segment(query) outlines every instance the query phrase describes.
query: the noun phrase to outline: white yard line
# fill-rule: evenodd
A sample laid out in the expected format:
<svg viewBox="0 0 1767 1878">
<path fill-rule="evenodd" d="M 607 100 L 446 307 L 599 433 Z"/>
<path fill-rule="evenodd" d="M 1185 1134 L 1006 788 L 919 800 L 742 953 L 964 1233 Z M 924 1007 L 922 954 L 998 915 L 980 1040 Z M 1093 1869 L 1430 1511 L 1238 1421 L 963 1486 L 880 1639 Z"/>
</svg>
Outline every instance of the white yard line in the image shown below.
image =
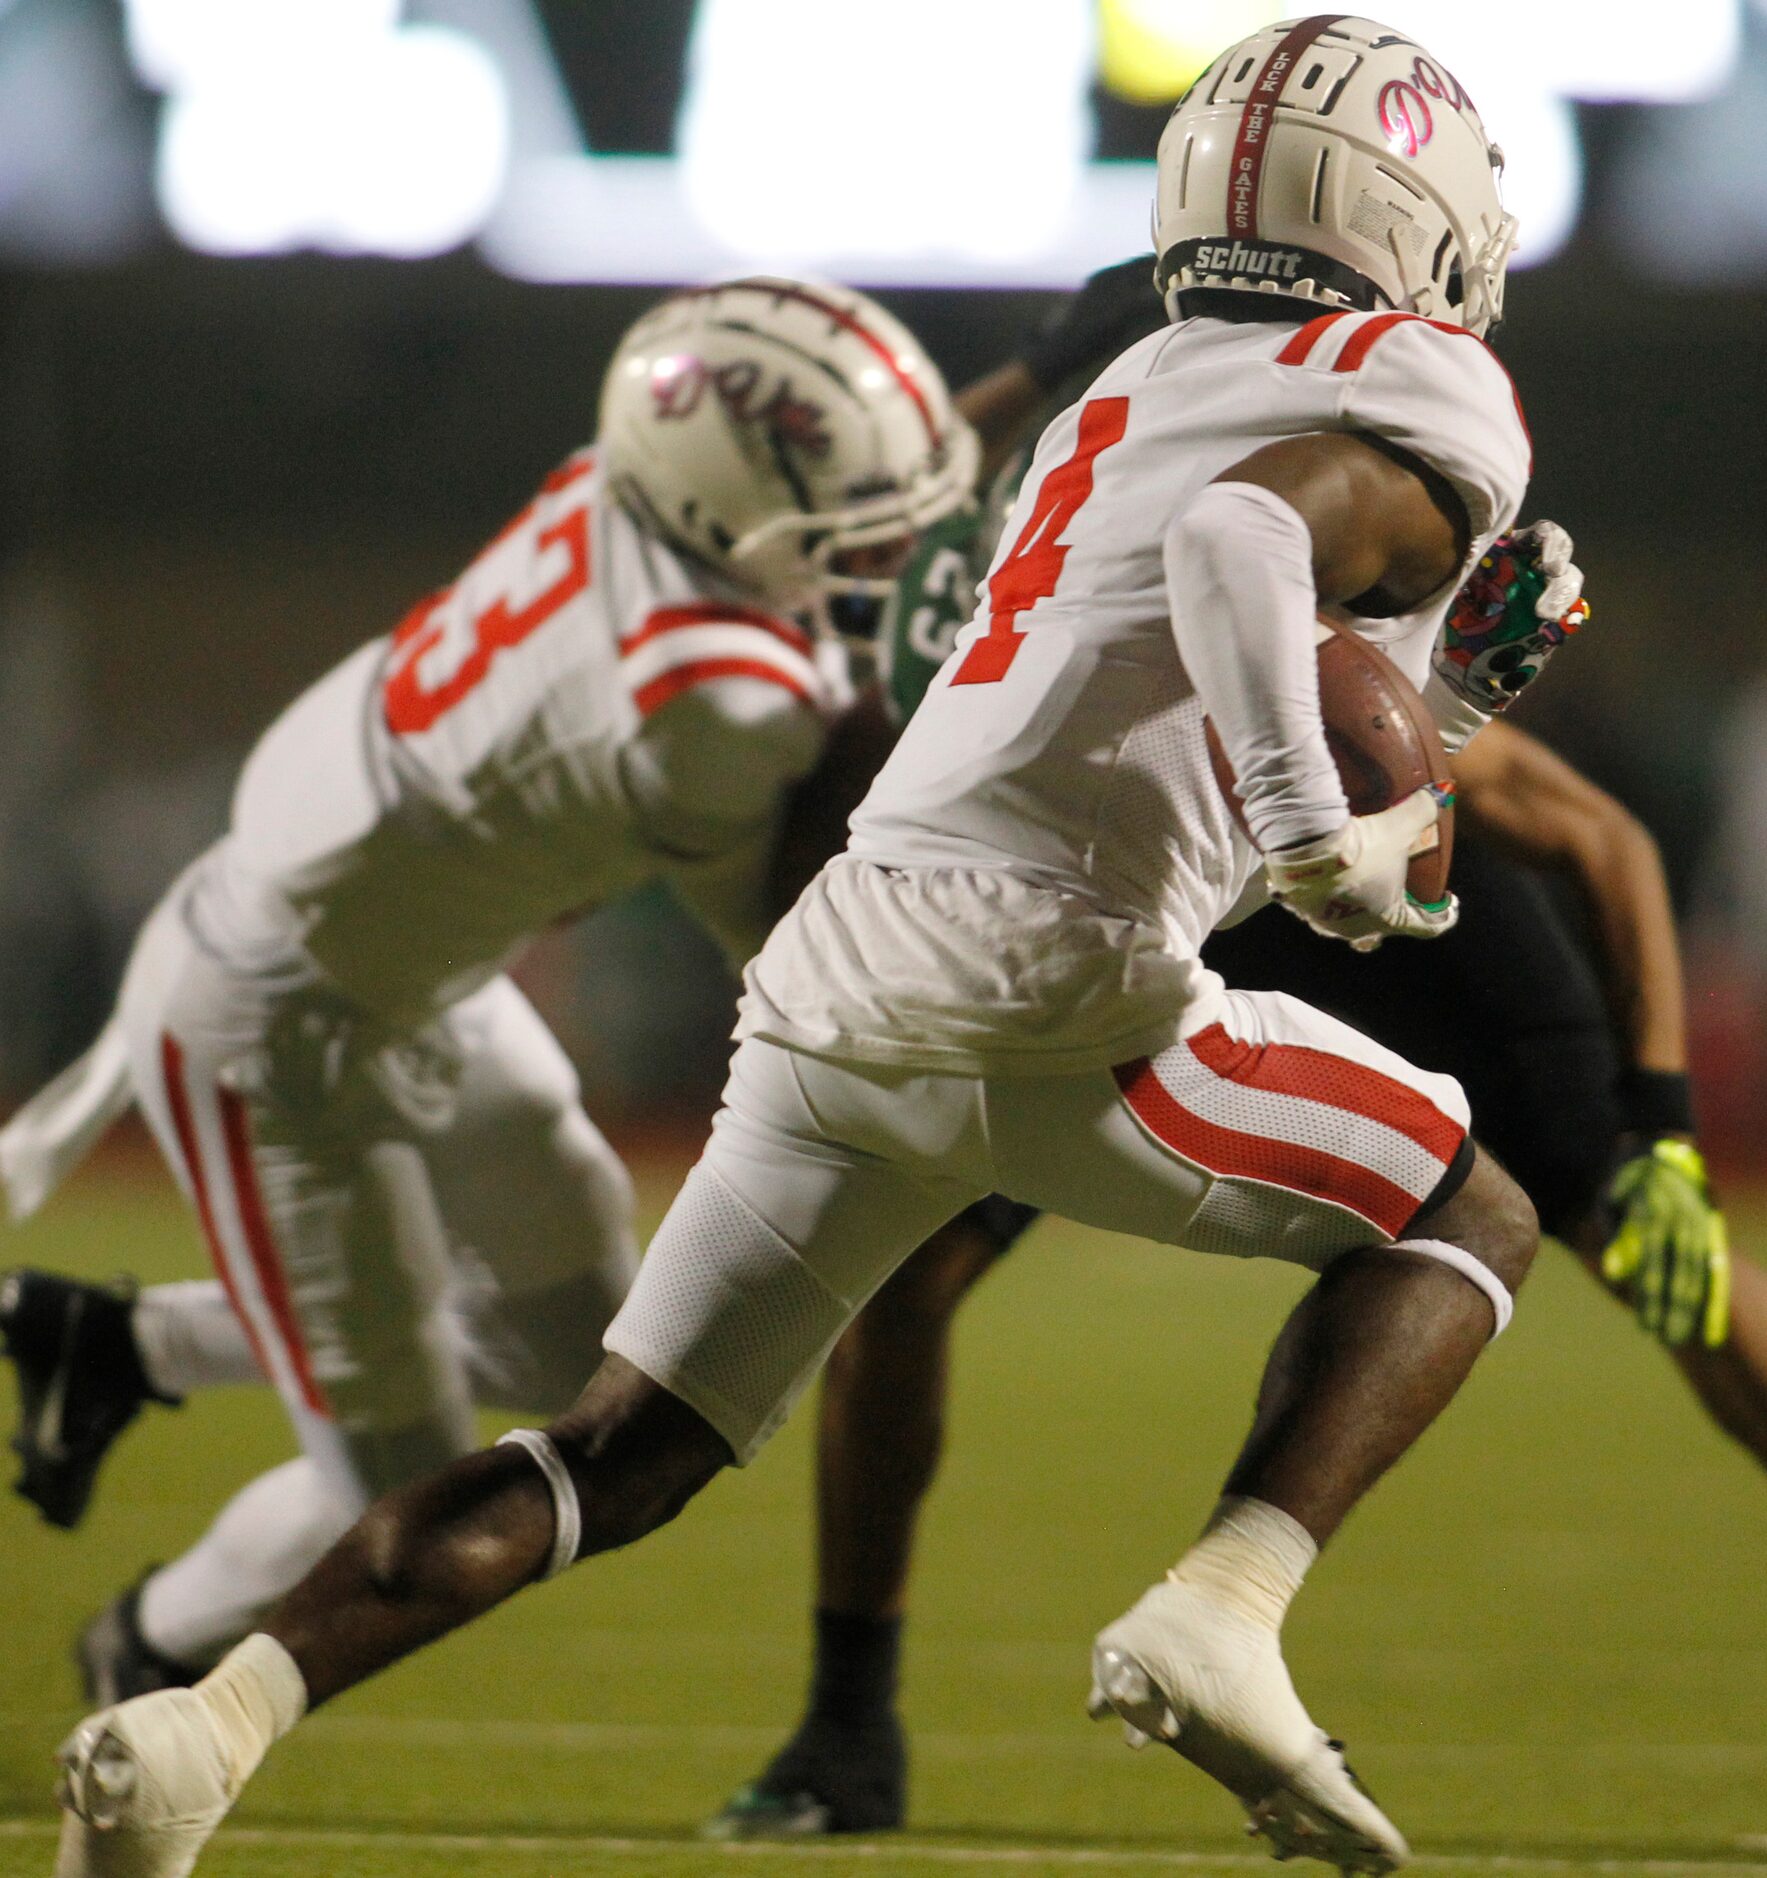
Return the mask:
<svg viewBox="0 0 1767 1878">
<path fill-rule="evenodd" d="M 316 1742 L 326 1739 L 474 1750 L 587 1752 L 623 1749 L 770 1748 L 780 1738 L 778 1727 L 736 1724 L 681 1723 L 602 1723 L 527 1719 L 319 1714 L 303 1724 L 303 1738 Z M 955 1762 L 1121 1755 L 1121 1732 L 1078 1722 L 1073 1727 L 980 1733 L 932 1729 L 915 1731 L 914 1746 L 925 1759 Z M 1587 1742 L 1556 1750 L 1565 1759 L 1594 1764 L 1641 1761 L 1684 1765 L 1767 1764 L 1767 1740 L 1743 1742 Z M 1539 1751 L 1519 1744 L 1386 1742 L 1359 1737 L 1355 1744 L 1359 1757 L 1370 1764 L 1505 1762 Z"/>
<path fill-rule="evenodd" d="M 302 1738 L 318 1744 L 356 1742 L 418 1748 L 520 1753 L 772 1748 L 781 1736 L 775 1725 L 668 1722 L 588 1722 L 511 1717 L 470 1719 L 445 1716 L 349 1715 L 324 1713 L 302 1723 Z M 1041 1730 L 982 1732 L 930 1729 L 915 1731 L 914 1746 L 925 1759 L 952 1762 L 1120 1757 L 1123 1745 L 1118 1729 L 1077 1724 Z M 1767 1762 L 1767 1740 L 1722 1742 L 1622 1740 L 1558 1744 L 1551 1751 L 1567 1762 L 1598 1765 L 1644 1761 L 1674 1765 L 1750 1768 Z M 1539 1754 L 1538 1746 L 1513 1743 L 1391 1741 L 1359 1736 L 1354 1745 L 1360 1758 L 1371 1765 L 1502 1763 Z M 60 1712 L 0 1711 L 0 1728 L 30 1728 L 49 1737 L 65 1730 L 68 1718 Z M 1738 1842 L 1740 1850 L 1767 1851 L 1766 1834 Z"/>
<path fill-rule="evenodd" d="M 405 1847 L 439 1852 L 570 1853 L 653 1858 L 660 1854 L 695 1854 L 708 1858 L 774 1857 L 861 1863 L 885 1858 L 948 1865 L 1191 1868 L 1267 1868 L 1271 1860 L 1259 1855 L 1151 1849 L 965 1845 L 854 1840 L 709 1842 L 695 1838 L 644 1838 L 592 1835 L 531 1835 L 240 1827 L 223 1829 L 226 1843 L 271 1847 L 358 1850 Z M 1416 1856 L 1411 1862 L 1413 1869 L 1452 1871 L 1594 1873 L 1629 1878 L 1767 1878 L 1767 1862 L 1743 1860 L 1441 1854 Z M 0 1820 L 0 1840 L 48 1839 L 59 1830 L 52 1820 Z M 1767 1834 L 1743 1843 L 1767 1847 Z"/>
</svg>

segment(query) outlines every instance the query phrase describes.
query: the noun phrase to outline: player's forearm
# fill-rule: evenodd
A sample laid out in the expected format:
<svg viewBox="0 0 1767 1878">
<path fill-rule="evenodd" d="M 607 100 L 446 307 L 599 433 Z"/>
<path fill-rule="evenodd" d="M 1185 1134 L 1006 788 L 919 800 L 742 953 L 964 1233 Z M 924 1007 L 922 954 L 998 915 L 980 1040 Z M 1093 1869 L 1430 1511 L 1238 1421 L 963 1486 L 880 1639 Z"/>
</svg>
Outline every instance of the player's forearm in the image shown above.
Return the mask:
<svg viewBox="0 0 1767 1878">
<path fill-rule="evenodd" d="M 1526 865 L 1562 873 L 1579 889 L 1588 907 L 1600 972 L 1612 1014 L 1633 1068 L 1679 1074 L 1685 1069 L 1684 986 L 1675 920 L 1659 850 L 1649 832 L 1628 810 L 1533 737 L 1500 718 L 1456 756 L 1453 767 L 1461 810 L 1471 822 Z"/>
<path fill-rule="evenodd" d="M 1646 829 L 1617 806 L 1581 844 L 1575 867 L 1595 925 L 1603 978 L 1613 1016 L 1628 1046 L 1631 1065 L 1636 1069 L 1682 1073 L 1686 1068 L 1684 978 L 1672 905 L 1658 847 Z"/>
<path fill-rule="evenodd" d="M 1293 508 L 1267 490 L 1238 482 L 1210 484 L 1167 533 L 1165 565 L 1178 653 L 1224 745 L 1253 836 L 1267 852 L 1315 840 L 1342 826 L 1350 814 L 1321 723 L 1316 662 L 1316 604 L 1309 530 Z"/>
<path fill-rule="evenodd" d="M 965 387 L 953 400 L 958 411 L 976 431 L 983 449 L 978 474 L 978 487 L 985 487 L 1014 449 L 1020 444 L 1046 395 L 1028 366 L 1015 358 Z"/>
<path fill-rule="evenodd" d="M 850 817 L 861 803 L 896 740 L 897 728 L 890 719 L 880 687 L 868 687 L 835 725 L 817 767 L 797 784 L 788 797 L 767 874 L 766 914 L 769 925 L 792 906 L 811 879 L 846 845 Z"/>
</svg>

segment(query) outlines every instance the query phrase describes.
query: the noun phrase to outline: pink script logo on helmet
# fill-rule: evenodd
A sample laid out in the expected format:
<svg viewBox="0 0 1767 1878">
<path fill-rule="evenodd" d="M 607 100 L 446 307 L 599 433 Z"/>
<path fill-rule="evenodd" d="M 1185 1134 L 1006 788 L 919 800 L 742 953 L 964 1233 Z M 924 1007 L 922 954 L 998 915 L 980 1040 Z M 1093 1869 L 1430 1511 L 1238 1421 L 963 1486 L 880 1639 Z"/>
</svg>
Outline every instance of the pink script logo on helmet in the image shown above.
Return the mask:
<svg viewBox="0 0 1767 1878">
<path fill-rule="evenodd" d="M 649 380 L 658 418 L 665 420 L 687 418 L 697 409 L 709 385 L 734 423 L 756 422 L 809 456 L 823 457 L 832 445 L 823 407 L 794 393 L 789 378 L 781 377 L 762 395 L 766 372 L 761 362 L 741 358 L 710 367 L 699 356 L 678 355 L 658 361 Z"/>
<path fill-rule="evenodd" d="M 1395 152 L 1414 158 L 1434 134 L 1434 118 L 1427 99 L 1432 97 L 1460 112 L 1473 107 L 1469 96 L 1456 79 L 1440 71 L 1433 63 L 1420 56 L 1415 60 L 1410 78 L 1390 80 L 1381 90 L 1378 101 L 1378 114 L 1383 134 Z"/>
</svg>

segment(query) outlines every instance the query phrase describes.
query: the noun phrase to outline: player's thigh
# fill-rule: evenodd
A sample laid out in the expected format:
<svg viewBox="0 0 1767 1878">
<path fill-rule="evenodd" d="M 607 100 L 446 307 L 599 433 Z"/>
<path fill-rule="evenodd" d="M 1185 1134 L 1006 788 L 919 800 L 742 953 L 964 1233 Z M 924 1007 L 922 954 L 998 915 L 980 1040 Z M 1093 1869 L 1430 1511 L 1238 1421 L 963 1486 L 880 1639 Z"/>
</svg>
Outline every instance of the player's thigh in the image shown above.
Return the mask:
<svg viewBox="0 0 1767 1878">
<path fill-rule="evenodd" d="M 1093 1225 L 1217 1254 L 1277 1256 L 1316 1268 L 1347 1249 L 1399 1238 L 1417 1214 L 1442 1201 L 1470 1166 L 1466 1103 L 1453 1080 L 1418 1069 L 1355 1030 L 1283 994 L 1225 992 L 1209 1021 L 1158 1055 L 1085 1076 L 994 1080 L 988 1086 L 988 1121 L 1001 1187 L 1014 1197 Z"/>
<path fill-rule="evenodd" d="M 624 1166 L 582 1109 L 577 1072 L 555 1037 L 513 982 L 500 977 L 449 1012 L 444 1025 L 460 1063 L 456 1110 L 448 1128 L 421 1143 L 460 1277 L 457 1312 L 479 1401 L 538 1414 L 558 1412 L 573 1401 L 599 1359 L 602 1336 L 630 1287 L 639 1262 L 632 1185 Z"/>
<path fill-rule="evenodd" d="M 745 1462 L 783 1420 L 854 1315 L 884 1281 L 933 1231 L 990 1188 L 977 1084 L 971 1079 L 856 1070 L 748 1040 L 738 1050 L 711 1142 L 653 1240 L 631 1294 L 608 1333 L 606 1344 L 700 1412 Z"/>
<path fill-rule="evenodd" d="M 117 1007 L 138 1102 L 177 1182 L 193 1205 L 210 1257 L 262 1370 L 274 1382 L 306 1451 L 323 1467 L 336 1495 L 353 1505 L 363 1499 L 321 1372 L 325 1367 L 305 1304 L 311 1292 L 332 1295 L 335 1273 L 319 1276 L 291 1264 L 282 1224 L 288 1209 L 291 1169 L 286 1155 L 272 1155 L 272 1168 L 265 1168 L 259 1116 L 245 1091 L 262 1067 L 278 1008 L 276 975 L 255 976 L 230 964 L 198 941 L 188 920 L 188 874 L 148 917 L 131 955 Z"/>
<path fill-rule="evenodd" d="M 1454 1076 L 1470 1104 L 1474 1134 L 1526 1191 L 1547 1230 L 1564 1236 L 1590 1207 L 1611 1170 L 1623 1121 L 1618 1092 L 1622 1063 L 1610 1013 L 1589 955 L 1541 875 L 1464 830 L 1454 857 L 1462 917 L 1453 931 L 1426 946 L 1393 943 L 1365 955 L 1314 933 L 1274 908 L 1210 939 L 1204 958 L 1233 985 L 1284 990 L 1344 1019 L 1416 1064 Z"/>
<path fill-rule="evenodd" d="M 419 1140 L 449 1232 L 490 1267 L 503 1289 L 537 1291 L 591 1269 L 622 1296 L 637 1265 L 633 1188 L 624 1165 L 582 1108 L 577 1071 L 553 1034 L 514 982 L 501 976 L 450 1010 L 440 1021 L 459 1063 L 456 1105 L 447 1129 Z"/>
<path fill-rule="evenodd" d="M 118 1014 L 138 1104 L 176 1180 L 194 1200 L 181 1070 L 187 1065 L 207 1080 L 262 1045 L 269 1020 L 269 1004 L 259 988 L 198 942 L 188 919 L 193 880 L 212 859 L 206 855 L 168 891 L 144 922 L 131 949 L 118 998 Z"/>
</svg>

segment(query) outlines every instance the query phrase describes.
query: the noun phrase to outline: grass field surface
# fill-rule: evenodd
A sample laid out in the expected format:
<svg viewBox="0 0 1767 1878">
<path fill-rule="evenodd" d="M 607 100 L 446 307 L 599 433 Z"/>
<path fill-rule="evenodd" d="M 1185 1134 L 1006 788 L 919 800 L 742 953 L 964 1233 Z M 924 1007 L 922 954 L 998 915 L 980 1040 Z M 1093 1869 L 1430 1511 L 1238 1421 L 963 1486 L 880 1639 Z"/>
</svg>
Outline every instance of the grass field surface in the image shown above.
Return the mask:
<svg viewBox="0 0 1767 1878">
<path fill-rule="evenodd" d="M 320 1713 L 276 1753 L 201 1869 L 220 1878 L 711 1878 L 928 1878 L 970 1870 L 1029 1878 L 1254 1871 L 1267 1863 L 1240 1838 L 1234 1804 L 1168 1752 L 1133 1754 L 1083 1714 L 1089 1639 L 1175 1557 L 1201 1520 L 1246 1420 L 1262 1354 L 1301 1279 L 1280 1266 L 1204 1260 L 1045 1222 L 974 1298 L 961 1325 L 951 1454 L 927 1522 L 905 1678 L 914 1763 L 912 1833 L 869 1842 L 721 1848 L 694 1843 L 696 1824 L 761 1763 L 795 1713 L 803 1680 L 809 1555 L 807 1414 L 744 1473 L 725 1476 L 666 1533 L 537 1591 Z M 1303 1694 L 1436 1874 L 1767 1872 L 1767 1479 L 1707 1425 L 1667 1363 L 1560 1253 L 1546 1253 L 1508 1334 L 1439 1427 L 1359 1513 L 1309 1579 L 1288 1624 L 1288 1655 Z M 77 1625 L 117 1588 L 194 1537 L 227 1491 L 288 1451 L 269 1395 L 232 1389 L 145 1419 L 120 1445 L 87 1526 L 71 1537 L 39 1525 L 23 1502 L 0 1500 L 5 1626 L 0 1652 L 0 1878 L 50 1871 L 50 1751 L 81 1708 L 66 1650 Z M 0 1260 L 164 1279 L 203 1269 L 193 1229 L 158 1175 L 99 1169 L 0 1245 Z M 645 1169 L 647 1202 L 660 1207 L 679 1167 Z M 1738 1210 L 1739 1238 L 1767 1213 Z"/>
</svg>

